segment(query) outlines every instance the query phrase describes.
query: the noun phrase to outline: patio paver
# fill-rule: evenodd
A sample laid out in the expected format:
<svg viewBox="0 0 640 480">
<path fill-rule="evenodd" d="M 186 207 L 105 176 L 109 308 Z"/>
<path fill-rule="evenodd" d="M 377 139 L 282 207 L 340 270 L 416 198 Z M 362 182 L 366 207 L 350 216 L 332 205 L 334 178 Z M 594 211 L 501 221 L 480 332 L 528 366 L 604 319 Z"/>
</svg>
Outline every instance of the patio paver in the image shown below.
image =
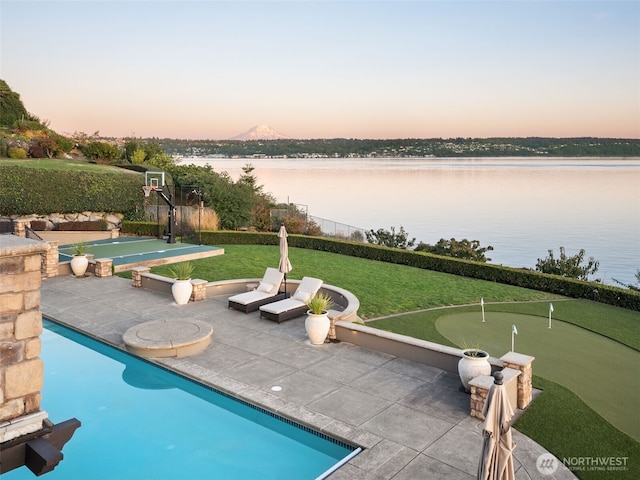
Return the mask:
<svg viewBox="0 0 640 480">
<path fill-rule="evenodd" d="M 225 295 L 177 307 L 170 295 L 132 287 L 129 280 L 117 277 L 100 278 L 64 276 L 44 280 L 41 289 L 41 309 L 44 316 L 95 336 L 124 349 L 122 336 L 129 328 L 148 321 L 184 318 L 206 322 L 213 327 L 212 343 L 203 351 L 189 357 L 158 359 L 153 361 L 238 397 L 364 448 L 363 452 L 331 475 L 332 480 L 384 479 L 405 480 L 428 478 L 469 480 L 474 478 L 482 445 L 481 422 L 469 416 L 469 396 L 457 389 L 457 376 L 432 367 L 342 342 L 313 346 L 306 339 L 303 316 L 280 324 L 259 318 L 258 312 L 246 314 L 227 308 Z M 516 431 L 516 479 L 542 478 L 536 467 L 536 459 L 546 450 Z M 543 477 L 549 479 L 576 479 L 562 464 L 555 474 Z M 275 384 L 283 388 L 275 393 L 271 389 Z"/>
</svg>

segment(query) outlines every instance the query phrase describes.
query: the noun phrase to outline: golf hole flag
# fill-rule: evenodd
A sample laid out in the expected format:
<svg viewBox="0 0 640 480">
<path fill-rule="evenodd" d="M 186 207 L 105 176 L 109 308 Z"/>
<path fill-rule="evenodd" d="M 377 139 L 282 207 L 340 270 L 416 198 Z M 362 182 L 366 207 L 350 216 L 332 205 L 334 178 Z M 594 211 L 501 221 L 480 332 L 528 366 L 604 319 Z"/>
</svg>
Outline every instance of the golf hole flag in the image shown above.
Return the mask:
<svg viewBox="0 0 640 480">
<path fill-rule="evenodd" d="M 518 333 L 515 324 L 513 324 L 512 327 L 512 333 L 511 337 L 512 342 L 511 349 L 512 353 L 514 350 L 514 338 Z"/>
</svg>

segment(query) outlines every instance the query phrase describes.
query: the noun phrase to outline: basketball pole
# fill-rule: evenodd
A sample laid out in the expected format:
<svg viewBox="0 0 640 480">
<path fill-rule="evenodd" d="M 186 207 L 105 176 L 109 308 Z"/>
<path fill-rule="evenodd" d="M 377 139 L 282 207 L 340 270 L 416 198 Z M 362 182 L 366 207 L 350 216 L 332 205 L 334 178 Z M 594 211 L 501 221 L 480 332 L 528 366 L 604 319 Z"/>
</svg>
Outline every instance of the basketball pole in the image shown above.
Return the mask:
<svg viewBox="0 0 640 480">
<path fill-rule="evenodd" d="M 167 243 L 172 244 L 176 243 L 175 234 L 176 213 L 176 209 L 174 201 L 174 195 L 170 189 L 169 185 L 165 184 L 163 189 L 153 189 L 159 197 L 163 199 L 167 203 L 168 207 L 168 236 Z M 169 197 L 163 192 L 165 187 L 169 192 Z M 146 189 L 145 191 L 145 196 L 148 196 Z M 142 188 L 145 189 L 146 185 Z"/>
</svg>

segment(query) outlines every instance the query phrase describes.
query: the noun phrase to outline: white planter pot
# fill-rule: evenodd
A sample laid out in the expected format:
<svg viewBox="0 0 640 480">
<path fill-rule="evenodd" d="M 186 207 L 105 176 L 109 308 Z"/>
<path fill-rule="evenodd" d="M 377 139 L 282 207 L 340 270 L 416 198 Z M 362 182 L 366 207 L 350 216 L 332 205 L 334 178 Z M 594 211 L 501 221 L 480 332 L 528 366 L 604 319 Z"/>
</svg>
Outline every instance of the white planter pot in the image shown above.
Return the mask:
<svg viewBox="0 0 640 480">
<path fill-rule="evenodd" d="M 466 391 L 469 392 L 470 390 L 469 382 L 474 378 L 483 375 L 491 375 L 491 366 L 488 360 L 489 356 L 488 353 L 482 350 L 472 349 L 463 350 L 463 355 L 458 364 L 458 370 L 460 378 Z M 470 355 L 471 350 L 477 352 L 477 356 Z"/>
<path fill-rule="evenodd" d="M 71 269 L 75 276 L 84 276 L 86 271 L 88 267 L 88 258 L 84 255 L 74 255 L 70 263 Z"/>
<path fill-rule="evenodd" d="M 305 327 L 311 344 L 316 345 L 320 345 L 324 343 L 328 335 L 330 327 L 330 321 L 326 312 L 321 314 L 313 314 L 307 311 L 307 317 L 305 321 Z"/>
<path fill-rule="evenodd" d="M 188 303 L 192 293 L 193 287 L 191 283 L 191 279 L 186 280 L 175 280 L 172 286 L 172 292 L 175 302 L 179 305 L 184 305 Z"/>
</svg>

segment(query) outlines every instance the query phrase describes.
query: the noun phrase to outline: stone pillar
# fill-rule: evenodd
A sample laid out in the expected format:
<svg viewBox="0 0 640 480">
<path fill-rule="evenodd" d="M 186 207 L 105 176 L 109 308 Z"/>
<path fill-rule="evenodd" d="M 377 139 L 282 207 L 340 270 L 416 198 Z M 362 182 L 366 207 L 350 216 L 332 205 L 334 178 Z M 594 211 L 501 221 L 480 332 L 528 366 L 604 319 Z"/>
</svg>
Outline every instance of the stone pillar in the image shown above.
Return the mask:
<svg viewBox="0 0 640 480">
<path fill-rule="evenodd" d="M 41 271 L 42 277 L 46 278 L 50 278 L 58 276 L 59 253 L 58 246 L 60 241 L 48 241 L 49 247 L 47 251 L 41 256 L 42 263 L 41 264 Z"/>
<path fill-rule="evenodd" d="M 41 390 L 43 383 L 43 363 L 40 357 L 40 335 L 42 331 L 42 318 L 40 309 L 41 255 L 49 249 L 49 244 L 11 235 L 3 235 L 0 241 L 0 443 L 41 429 L 47 412 L 40 412 Z"/>
<path fill-rule="evenodd" d="M 481 375 L 470 380 L 469 382 L 471 398 L 470 403 L 471 410 L 470 413 L 472 417 L 484 420 L 483 408 L 491 386 L 494 382 L 493 377 L 488 375 Z"/>
<path fill-rule="evenodd" d="M 470 404 L 471 410 L 470 415 L 481 420 L 485 419 L 483 412 L 486 401 L 489 391 L 494 383 L 494 376 L 483 375 L 474 378 L 469 381 L 471 396 Z M 511 406 L 515 409 L 517 401 L 517 378 L 520 374 L 519 370 L 506 367 L 500 371 L 502 374 L 502 380 Z"/>
<path fill-rule="evenodd" d="M 150 272 L 150 268 L 148 267 L 136 267 L 131 270 L 132 274 L 132 286 L 136 288 L 142 288 L 142 274 Z"/>
<path fill-rule="evenodd" d="M 190 298 L 191 301 L 199 301 L 206 300 L 206 289 L 207 281 L 200 279 L 196 279 L 191 282 L 193 287 L 192 294 Z"/>
<path fill-rule="evenodd" d="M 112 259 L 108 258 L 95 259 L 95 264 L 94 275 L 97 277 L 107 277 L 112 276 L 112 271 L 113 263 Z"/>
<path fill-rule="evenodd" d="M 526 408 L 531 402 L 533 398 L 532 375 L 532 363 L 536 357 L 534 357 L 514 352 L 509 352 L 500 358 L 503 362 L 503 366 L 521 371 L 518 377 L 517 390 L 517 408 L 522 409 Z"/>
<path fill-rule="evenodd" d="M 14 235 L 22 237 L 26 237 L 26 227 L 30 227 L 30 221 L 16 220 L 13 221 L 14 231 Z"/>
</svg>

